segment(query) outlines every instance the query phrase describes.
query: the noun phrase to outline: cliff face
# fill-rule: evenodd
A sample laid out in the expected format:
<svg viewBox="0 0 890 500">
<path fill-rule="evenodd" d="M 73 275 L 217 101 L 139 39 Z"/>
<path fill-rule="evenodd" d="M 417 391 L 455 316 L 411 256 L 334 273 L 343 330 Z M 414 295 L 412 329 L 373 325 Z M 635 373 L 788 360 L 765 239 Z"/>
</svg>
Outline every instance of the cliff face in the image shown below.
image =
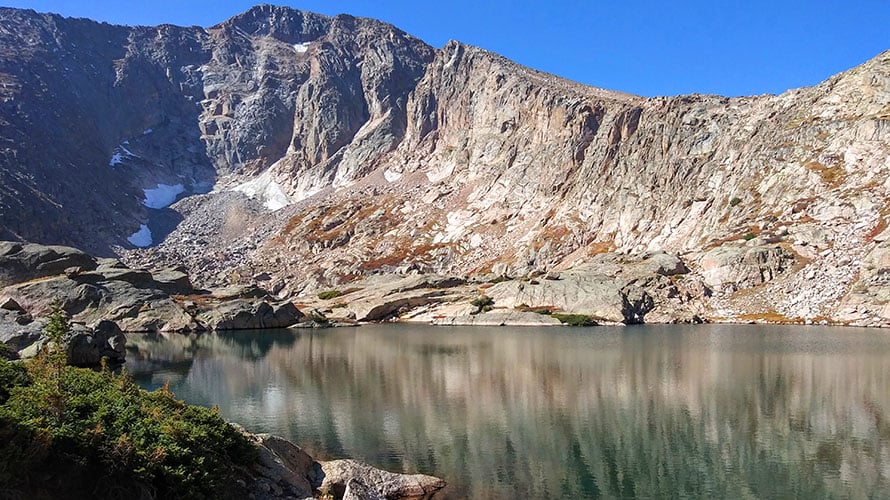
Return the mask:
<svg viewBox="0 0 890 500">
<path fill-rule="evenodd" d="M 890 52 L 815 86 L 772 96 L 737 98 L 698 95 L 648 99 L 584 86 L 513 64 L 497 55 L 453 41 L 439 51 L 387 24 L 343 15 L 332 18 L 279 7 L 260 6 L 211 28 L 125 28 L 8 9 L 0 10 L 2 153 L 0 157 L 0 237 L 79 245 L 90 250 L 123 253 L 132 263 L 184 262 L 200 282 L 211 283 L 260 277 L 283 295 L 349 281 L 368 273 L 412 271 L 517 277 L 575 267 L 606 251 L 636 254 L 660 250 L 676 253 L 715 294 L 708 302 L 712 317 L 832 320 L 868 325 L 887 321 L 885 271 L 890 268 L 885 218 L 890 166 Z M 130 243 L 153 246 L 135 252 Z"/>
</svg>

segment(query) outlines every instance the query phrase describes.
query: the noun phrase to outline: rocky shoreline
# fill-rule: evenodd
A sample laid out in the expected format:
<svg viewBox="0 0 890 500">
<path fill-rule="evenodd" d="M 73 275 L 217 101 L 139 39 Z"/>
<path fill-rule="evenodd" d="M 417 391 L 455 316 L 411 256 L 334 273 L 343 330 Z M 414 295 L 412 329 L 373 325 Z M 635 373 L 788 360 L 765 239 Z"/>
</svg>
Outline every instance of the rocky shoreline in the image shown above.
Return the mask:
<svg viewBox="0 0 890 500">
<path fill-rule="evenodd" d="M 733 323 L 822 324 L 861 326 L 889 326 L 885 313 L 871 311 L 882 301 L 881 287 L 857 288 L 838 314 L 795 316 L 792 311 L 779 310 L 768 298 L 776 293 L 805 292 L 799 282 L 809 262 L 798 246 L 761 242 L 745 245 L 724 245 L 707 252 L 698 263 L 662 251 L 633 256 L 616 253 L 600 253 L 579 265 L 559 271 L 515 277 L 495 274 L 461 277 L 411 272 L 400 274 L 373 274 L 337 287 L 292 296 L 285 292 L 275 295 L 261 288 L 267 275 L 212 289 L 194 287 L 185 268 L 133 269 L 115 259 L 93 257 L 75 248 L 0 241 L 0 340 L 22 357 L 34 356 L 46 339 L 41 332 L 47 315 L 55 302 L 70 316 L 74 330 L 68 359 L 75 365 L 95 365 L 102 358 L 120 362 L 125 357 L 125 333 L 194 334 L 207 331 L 251 329 L 344 326 L 387 321 L 418 322 L 447 326 L 557 326 L 565 324 L 620 325 L 647 323 Z M 882 279 L 888 238 L 876 235 L 877 246 L 863 261 L 867 270 L 859 277 L 873 283 Z"/>
<path fill-rule="evenodd" d="M 347 500 L 413 499 L 419 500 L 432 498 L 435 493 L 446 486 L 445 480 L 422 474 L 400 474 L 384 471 L 358 461 L 347 459 L 328 461 L 316 461 L 299 447 L 282 438 L 266 434 L 251 434 L 242 430 L 259 452 L 259 459 L 250 471 L 255 482 L 250 498 L 258 500 L 315 498 L 316 493 L 323 498 L 333 498 Z"/>
</svg>

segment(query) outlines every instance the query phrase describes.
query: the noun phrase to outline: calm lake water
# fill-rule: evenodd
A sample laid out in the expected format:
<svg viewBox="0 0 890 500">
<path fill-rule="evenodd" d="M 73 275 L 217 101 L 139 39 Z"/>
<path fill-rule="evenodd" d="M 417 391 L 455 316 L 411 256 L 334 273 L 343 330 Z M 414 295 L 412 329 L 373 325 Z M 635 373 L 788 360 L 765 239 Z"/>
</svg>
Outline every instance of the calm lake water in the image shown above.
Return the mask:
<svg viewBox="0 0 890 500">
<path fill-rule="evenodd" d="M 478 328 L 383 325 L 346 329 L 247 332 L 154 340 L 130 338 L 127 367 L 143 387 L 156 388 L 168 381 L 177 397 L 198 405 L 218 405 L 223 416 L 255 432 L 269 432 L 292 439 L 319 459 L 354 457 L 383 468 L 437 475 L 449 481 L 444 498 L 890 498 L 890 333 L 871 329 L 702 325 L 578 328 Z"/>
</svg>

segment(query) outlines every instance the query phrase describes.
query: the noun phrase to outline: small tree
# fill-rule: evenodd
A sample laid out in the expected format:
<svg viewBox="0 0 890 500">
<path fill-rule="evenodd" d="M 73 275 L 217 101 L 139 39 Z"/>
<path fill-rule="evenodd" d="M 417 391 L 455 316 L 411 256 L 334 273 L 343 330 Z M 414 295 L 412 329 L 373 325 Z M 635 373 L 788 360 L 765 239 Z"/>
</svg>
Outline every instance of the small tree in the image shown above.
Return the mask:
<svg viewBox="0 0 890 500">
<path fill-rule="evenodd" d="M 59 301 L 55 301 L 52 305 L 52 310 L 42 332 L 48 337 L 49 341 L 44 347 L 43 355 L 45 364 L 52 384 L 48 392 L 49 406 L 52 410 L 57 421 L 61 421 L 62 414 L 65 406 L 65 399 L 63 379 L 64 369 L 67 363 L 67 349 L 71 334 L 71 328 L 68 318 Z"/>
</svg>

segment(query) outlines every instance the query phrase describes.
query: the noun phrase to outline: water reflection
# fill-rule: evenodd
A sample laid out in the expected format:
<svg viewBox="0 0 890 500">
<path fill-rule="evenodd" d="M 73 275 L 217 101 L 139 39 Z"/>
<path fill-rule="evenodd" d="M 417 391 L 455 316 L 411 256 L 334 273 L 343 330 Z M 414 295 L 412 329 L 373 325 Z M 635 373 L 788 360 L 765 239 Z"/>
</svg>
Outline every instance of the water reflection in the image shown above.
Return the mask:
<svg viewBox="0 0 890 500">
<path fill-rule="evenodd" d="M 735 498 L 875 498 L 890 496 L 890 420 L 890 335 L 876 330 L 734 326 L 650 326 L 627 328 L 557 329 L 438 328 L 397 325 L 334 330 L 259 332 L 137 340 L 126 365 L 144 387 L 157 387 L 167 380 L 178 397 L 197 404 L 217 404 L 224 416 L 254 431 L 280 434 L 295 441 L 320 458 L 357 457 L 383 467 L 436 474 L 449 480 L 448 496 L 482 498 L 712 497 Z"/>
</svg>

